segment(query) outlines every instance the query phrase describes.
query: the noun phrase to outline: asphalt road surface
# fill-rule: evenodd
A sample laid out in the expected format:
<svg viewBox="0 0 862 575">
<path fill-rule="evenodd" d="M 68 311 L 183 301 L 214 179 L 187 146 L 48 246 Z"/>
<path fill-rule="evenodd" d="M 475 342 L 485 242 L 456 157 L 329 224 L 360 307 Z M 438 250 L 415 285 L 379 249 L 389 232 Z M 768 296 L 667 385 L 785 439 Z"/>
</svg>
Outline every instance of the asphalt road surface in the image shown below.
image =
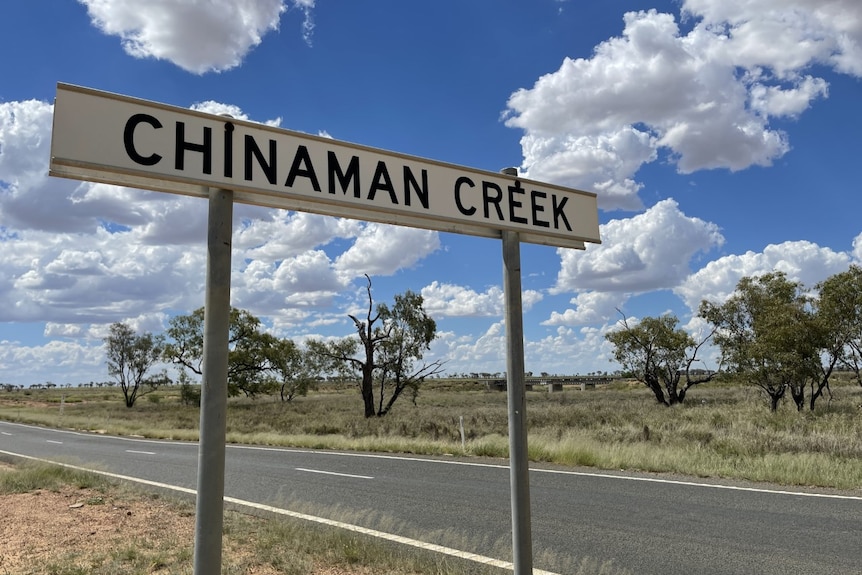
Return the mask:
<svg viewBox="0 0 862 575">
<path fill-rule="evenodd" d="M 586 557 L 627 569 L 637 575 L 859 575 L 862 571 L 862 492 L 797 491 L 755 484 L 715 484 L 692 479 L 541 468 L 533 466 L 530 475 L 533 545 L 536 568 L 565 573 Z M 505 462 L 250 447 L 228 445 L 226 452 L 225 496 L 320 516 L 499 559 L 511 559 L 509 472 Z M 196 489 L 197 444 L 113 437 L 0 422 L 0 452 L 63 462 L 188 489 Z"/>
</svg>

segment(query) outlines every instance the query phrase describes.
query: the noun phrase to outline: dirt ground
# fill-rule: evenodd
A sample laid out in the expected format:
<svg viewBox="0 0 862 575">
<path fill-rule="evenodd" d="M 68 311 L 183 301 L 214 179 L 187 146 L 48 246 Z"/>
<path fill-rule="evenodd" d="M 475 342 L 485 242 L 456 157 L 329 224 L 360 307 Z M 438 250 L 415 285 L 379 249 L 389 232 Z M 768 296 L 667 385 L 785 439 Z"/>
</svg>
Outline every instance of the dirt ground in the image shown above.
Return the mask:
<svg viewBox="0 0 862 575">
<path fill-rule="evenodd" d="M 96 490 L 65 487 L 58 491 L 41 490 L 20 494 L 0 495 L 0 575 L 23 573 L 46 573 L 45 566 L 58 561 L 70 568 L 70 550 L 74 550 L 76 566 L 84 566 L 95 557 L 108 555 L 119 547 L 129 543 L 130 533 L 139 541 L 154 541 L 168 534 L 171 540 L 189 542 L 190 548 L 194 538 L 194 517 L 192 513 L 182 513 L 169 503 L 158 499 L 138 498 L 112 500 Z M 318 567 L 310 575 L 369 575 L 369 571 L 361 568 L 351 571 L 329 567 Z M 257 567 L 248 574 L 261 575 L 277 575 L 278 571 L 268 567 Z M 161 573 L 160 568 L 156 567 L 147 573 Z M 8 469 L 0 462 L 0 473 Z M 190 574 L 192 560 L 188 560 Z"/>
<path fill-rule="evenodd" d="M 165 512 L 166 505 L 155 502 L 132 502 L 120 505 L 102 499 L 102 495 L 96 491 L 69 487 L 56 492 L 40 490 L 29 493 L 0 496 L 0 573 L 21 573 L 57 560 L 73 549 L 82 557 L 105 552 L 116 547 L 118 540 L 125 541 L 130 532 L 142 537 L 153 537 L 164 531 L 193 539 L 194 519 Z"/>
</svg>

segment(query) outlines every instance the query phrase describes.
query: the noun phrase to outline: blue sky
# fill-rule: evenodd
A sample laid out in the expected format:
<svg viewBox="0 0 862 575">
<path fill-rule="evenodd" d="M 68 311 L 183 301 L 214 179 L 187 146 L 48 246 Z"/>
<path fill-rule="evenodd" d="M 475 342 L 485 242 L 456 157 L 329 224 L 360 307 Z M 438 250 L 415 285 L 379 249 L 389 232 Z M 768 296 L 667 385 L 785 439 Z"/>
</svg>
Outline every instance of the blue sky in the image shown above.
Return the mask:
<svg viewBox="0 0 862 575">
<path fill-rule="evenodd" d="M 740 277 L 778 269 L 810 286 L 862 259 L 858 167 L 862 149 L 862 7 L 857 0 L 718 0 L 582 2 L 571 0 L 437 2 L 334 2 L 323 0 L 154 1 L 108 0 L 6 2 L 0 10 L 0 280 L 0 381 L 25 385 L 47 381 L 72 384 L 107 378 L 101 339 L 114 321 L 126 321 L 140 330 L 161 332 L 171 317 L 203 305 L 207 205 L 204 200 L 47 177 L 52 107 L 57 81 L 273 124 L 299 131 L 489 171 L 517 165 L 524 177 L 598 193 L 602 243 L 580 251 L 522 244 L 526 370 L 567 373 L 615 370 L 604 335 L 624 313 L 631 319 L 674 312 L 693 334 L 704 328 L 695 316 L 699 301 L 727 298 Z M 235 214 L 232 303 L 259 316 L 276 335 L 295 338 L 346 336 L 353 330 L 345 314 L 362 310 L 366 272 L 379 302 L 408 289 L 422 294 L 440 332 L 431 357 L 446 360 L 449 373 L 505 371 L 501 246 L 499 241 L 236 205 Z"/>
</svg>

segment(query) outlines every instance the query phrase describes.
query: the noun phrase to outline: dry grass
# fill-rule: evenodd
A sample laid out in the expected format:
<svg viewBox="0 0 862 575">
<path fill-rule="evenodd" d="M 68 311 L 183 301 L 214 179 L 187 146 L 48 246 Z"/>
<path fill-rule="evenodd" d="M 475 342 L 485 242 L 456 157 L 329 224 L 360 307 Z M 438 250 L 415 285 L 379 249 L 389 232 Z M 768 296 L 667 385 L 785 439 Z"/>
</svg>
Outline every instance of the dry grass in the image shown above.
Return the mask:
<svg viewBox="0 0 862 575">
<path fill-rule="evenodd" d="M 5 465 L 0 475 L 0 573 L 36 575 L 192 574 L 195 509 L 190 503 L 146 493 L 113 483 L 94 475 L 51 466 L 28 464 L 14 470 Z M 357 536 L 288 521 L 279 521 L 227 511 L 225 515 L 222 573 L 264 575 L 370 575 L 374 573 L 391 573 L 399 575 L 442 574 L 456 575 L 469 572 L 465 567 L 448 566 L 440 559 L 390 548 Z"/>
<path fill-rule="evenodd" d="M 134 575 L 190 575 L 193 569 L 194 509 L 190 502 L 149 493 L 92 474 L 44 464 L 24 464 L 16 468 L 0 463 L 0 573 L 7 575 L 113 575 L 119 573 Z M 501 575 L 502 570 L 442 556 L 319 525 L 294 520 L 266 518 L 227 510 L 224 519 L 222 574 L 279 575 Z M 609 562 L 586 558 L 573 558 L 562 561 L 557 556 L 538 557 L 541 562 L 567 566 L 563 572 L 579 575 L 632 575 Z"/>
<path fill-rule="evenodd" d="M 616 384 L 585 392 L 573 389 L 551 394 L 543 391 L 528 392 L 529 443 L 531 460 L 610 469 L 630 469 L 850 489 L 862 489 L 862 387 L 838 382 L 833 385 L 834 401 L 820 400 L 816 411 L 797 412 L 789 402 L 773 414 L 755 389 L 729 384 L 711 384 L 692 389 L 686 403 L 669 409 L 656 404 L 644 387 L 637 384 Z M 486 391 L 474 385 L 431 384 L 424 389 L 415 406 L 404 398 L 387 417 L 365 419 L 361 412 L 361 401 L 355 387 L 326 388 L 284 403 L 273 397 L 231 399 L 228 412 L 228 438 L 230 442 L 327 449 L 506 457 L 508 452 L 506 394 Z M 180 404 L 178 389 L 167 388 L 143 399 L 131 410 L 124 407 L 118 390 L 102 389 L 41 390 L 0 394 L 0 419 L 159 438 L 190 440 L 197 439 L 198 409 Z M 463 420 L 464 440 L 462 449 L 461 424 Z M 66 395 L 61 412 L 60 395 Z"/>
</svg>

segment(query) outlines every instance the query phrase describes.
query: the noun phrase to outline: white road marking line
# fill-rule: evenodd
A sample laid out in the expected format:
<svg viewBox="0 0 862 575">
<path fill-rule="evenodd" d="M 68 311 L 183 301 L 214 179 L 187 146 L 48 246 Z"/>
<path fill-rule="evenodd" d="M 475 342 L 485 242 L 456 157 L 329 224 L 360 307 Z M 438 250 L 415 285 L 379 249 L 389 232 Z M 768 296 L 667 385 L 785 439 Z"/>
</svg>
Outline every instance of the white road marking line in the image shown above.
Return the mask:
<svg viewBox="0 0 862 575">
<path fill-rule="evenodd" d="M 124 441 L 140 443 L 161 444 L 170 443 L 171 445 L 182 446 L 198 447 L 198 441 L 180 441 L 164 439 L 161 440 L 147 439 L 140 437 L 128 437 L 113 435 L 108 435 L 92 432 L 81 432 L 63 429 L 55 429 L 42 427 L 26 424 L 0 421 L 0 424 L 5 425 L 29 428 L 60 434 L 67 434 L 84 437 L 99 437 Z"/>
<path fill-rule="evenodd" d="M 1 435 L 12 436 L 13 434 L 6 432 L 0 432 L 1 433 L 3 434 Z"/>
<path fill-rule="evenodd" d="M 342 522 L 295 512 L 247 501 L 226 497 L 224 501 L 295 518 L 309 521 L 362 534 L 369 536 L 455 557 L 498 568 L 510 570 L 514 570 L 514 563 L 500 560 L 477 554 L 417 540 Z M 532 571 L 533 575 L 559 575 L 553 572 L 534 568 Z"/>
<path fill-rule="evenodd" d="M 225 502 L 269 512 L 280 515 L 313 522 L 362 534 L 369 536 L 435 552 L 483 564 L 513 571 L 515 567 L 513 563 L 492 558 L 477 554 L 425 542 L 363 527 L 315 516 L 230 497 L 224 497 Z M 133 482 L 188 494 L 197 495 L 195 490 L 143 479 L 86 468 L 0 450 L 0 453 L 78 470 L 85 471 L 121 480 Z M 560 575 L 556 573 L 539 569 L 533 569 L 533 575 Z"/>
<path fill-rule="evenodd" d="M 598 473 L 590 473 L 560 470 L 531 469 L 530 471 L 540 473 L 550 473 L 609 479 L 619 479 L 644 482 L 686 486 L 758 493 L 776 495 L 784 495 L 819 498 L 862 501 L 862 496 L 806 492 L 728 485 L 716 484 L 648 477 L 627 476 Z"/>
<path fill-rule="evenodd" d="M 539 473 L 565 475 L 664 484 L 674 484 L 713 489 L 751 492 L 776 495 L 784 495 L 831 499 L 862 501 L 862 496 L 797 491 L 706 483 L 702 482 L 674 480 L 657 477 L 646 477 L 604 473 L 535 468 L 530 468 L 530 473 Z M 250 450 L 275 451 L 298 453 L 309 453 L 332 456 L 396 460 L 408 462 L 418 462 L 473 467 L 508 469 L 509 465 L 464 461 L 455 461 L 394 455 L 343 452 L 319 450 L 307 450 L 286 448 L 240 445 L 227 445 L 231 448 Z"/>
<path fill-rule="evenodd" d="M 329 471 L 319 470 L 304 468 L 294 468 L 298 471 L 338 476 L 354 478 L 363 479 L 373 479 L 373 477 L 369 476 L 351 474 L 334 472 Z"/>
<path fill-rule="evenodd" d="M 634 481 L 664 484 L 677 484 L 714 489 L 742 491 L 778 495 L 797 496 L 817 498 L 862 501 L 862 496 L 796 491 L 740 486 L 735 486 L 689 481 L 671 480 L 658 477 L 645 477 L 610 474 L 598 472 L 588 472 L 531 468 L 531 472 Z M 508 469 L 509 465 L 462 461 L 453 461 L 416 457 L 408 457 L 393 455 L 341 452 L 336 451 L 310 450 L 246 445 L 228 444 L 225 448 L 293 453 L 305 453 L 335 456 L 384 459 L 452 465 L 491 468 Z M 168 442 L 172 445 L 198 446 L 198 442 L 180 442 L 165 440 L 134 439 L 120 436 L 106 436 L 114 439 L 147 443 L 164 443 Z M 81 436 L 93 436 L 93 433 L 84 433 L 65 430 L 49 430 L 59 433 L 68 433 Z M 0 422 L 4 424 L 45 430 L 45 428 L 12 422 Z"/>
<path fill-rule="evenodd" d="M 58 444 L 62 445 L 63 443 L 64 442 L 52 440 L 46 440 L 47 443 Z"/>
<path fill-rule="evenodd" d="M 145 451 L 135 450 L 126 450 L 127 453 L 139 454 L 152 455 L 156 455 L 156 452 Z"/>
</svg>

